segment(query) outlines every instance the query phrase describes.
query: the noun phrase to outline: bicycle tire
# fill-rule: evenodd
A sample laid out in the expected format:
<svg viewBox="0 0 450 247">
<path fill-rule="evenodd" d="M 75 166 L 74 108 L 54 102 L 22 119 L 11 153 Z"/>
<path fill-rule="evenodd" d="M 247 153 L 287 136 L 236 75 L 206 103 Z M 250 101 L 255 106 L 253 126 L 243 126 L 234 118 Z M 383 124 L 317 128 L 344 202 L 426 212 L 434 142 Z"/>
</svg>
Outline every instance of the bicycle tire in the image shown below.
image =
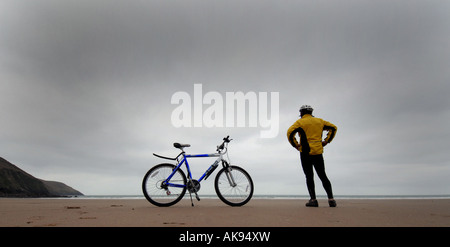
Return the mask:
<svg viewBox="0 0 450 247">
<path fill-rule="evenodd" d="M 180 169 L 178 169 L 170 181 L 172 182 L 177 181 L 185 186 L 181 188 L 177 187 L 169 187 L 166 189 L 161 187 L 162 182 L 166 180 L 176 167 L 175 165 L 166 163 L 162 163 L 164 164 L 159 164 L 150 169 L 146 174 L 143 179 L 142 188 L 144 195 L 148 201 L 154 205 L 161 207 L 166 207 L 171 206 L 175 204 L 181 200 L 184 196 L 186 192 L 186 188 L 187 180 L 184 172 Z"/>
<path fill-rule="evenodd" d="M 235 207 L 242 206 L 249 202 L 252 197 L 254 190 L 254 185 L 252 180 L 250 176 L 243 168 L 236 166 L 231 166 L 231 173 L 236 184 L 236 186 L 231 186 L 229 180 L 227 177 L 228 168 L 222 168 L 217 174 L 215 180 L 215 187 L 216 193 L 221 200 L 226 204 Z"/>
</svg>

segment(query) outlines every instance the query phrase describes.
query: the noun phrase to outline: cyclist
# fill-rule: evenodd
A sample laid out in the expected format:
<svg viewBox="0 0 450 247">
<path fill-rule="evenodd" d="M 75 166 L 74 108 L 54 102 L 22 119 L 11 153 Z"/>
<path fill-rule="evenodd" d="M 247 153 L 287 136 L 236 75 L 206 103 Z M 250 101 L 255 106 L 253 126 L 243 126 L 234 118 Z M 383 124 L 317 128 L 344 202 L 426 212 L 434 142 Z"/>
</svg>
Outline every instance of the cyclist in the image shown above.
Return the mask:
<svg viewBox="0 0 450 247">
<path fill-rule="evenodd" d="M 330 182 L 326 175 L 323 157 L 323 147 L 332 141 L 336 134 L 337 128 L 334 124 L 319 118 L 312 116 L 313 108 L 307 104 L 300 107 L 300 119 L 298 120 L 288 129 L 287 134 L 288 139 L 291 145 L 299 151 L 303 170 L 305 174 L 307 186 L 311 199 L 306 204 L 307 207 L 318 207 L 318 203 L 316 199 L 313 166 L 321 180 L 328 197 L 328 202 L 330 207 L 336 207 L 336 202 L 333 197 L 332 187 Z M 323 131 L 328 131 L 326 138 L 322 141 L 322 135 Z M 297 141 L 296 136 L 297 132 L 299 135 L 299 141 Z"/>
</svg>

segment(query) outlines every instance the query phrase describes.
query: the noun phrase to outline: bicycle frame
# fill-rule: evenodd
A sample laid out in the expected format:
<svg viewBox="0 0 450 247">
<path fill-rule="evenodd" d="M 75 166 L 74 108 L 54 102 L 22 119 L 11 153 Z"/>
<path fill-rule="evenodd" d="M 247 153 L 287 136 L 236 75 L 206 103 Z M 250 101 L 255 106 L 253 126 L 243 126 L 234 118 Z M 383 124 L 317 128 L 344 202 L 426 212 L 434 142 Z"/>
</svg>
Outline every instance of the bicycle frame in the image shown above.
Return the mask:
<svg viewBox="0 0 450 247">
<path fill-rule="evenodd" d="M 214 163 L 209 167 L 197 181 L 200 183 L 203 179 L 208 176 L 208 173 L 213 167 L 216 163 L 218 166 L 218 162 L 222 161 L 222 163 L 225 168 L 225 164 L 229 164 L 223 159 L 223 154 L 227 153 L 226 152 L 222 153 L 222 152 L 218 153 L 208 154 L 194 154 L 196 155 L 189 154 L 185 154 L 184 151 L 178 155 L 177 158 L 181 155 L 183 156 L 182 160 L 178 164 L 176 167 L 169 176 L 163 183 L 164 184 L 169 187 L 176 187 L 183 188 L 187 186 L 183 184 L 177 184 L 171 183 L 169 182 L 177 170 L 185 163 L 188 173 L 188 179 L 192 180 L 192 176 L 187 158 L 193 158 L 214 157 L 218 157 Z"/>
</svg>

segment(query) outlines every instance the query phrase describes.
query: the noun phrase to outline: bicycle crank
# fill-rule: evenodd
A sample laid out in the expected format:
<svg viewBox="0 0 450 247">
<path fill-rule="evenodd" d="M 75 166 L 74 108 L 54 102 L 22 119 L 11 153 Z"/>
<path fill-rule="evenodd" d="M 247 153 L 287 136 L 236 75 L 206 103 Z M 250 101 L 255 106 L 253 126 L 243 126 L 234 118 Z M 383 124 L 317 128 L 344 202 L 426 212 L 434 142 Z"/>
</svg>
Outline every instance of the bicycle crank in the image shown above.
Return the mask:
<svg viewBox="0 0 450 247">
<path fill-rule="evenodd" d="M 195 193 L 199 191 L 201 187 L 200 182 L 199 182 L 196 180 L 191 180 L 187 185 L 187 189 L 188 189 L 190 193 Z"/>
</svg>

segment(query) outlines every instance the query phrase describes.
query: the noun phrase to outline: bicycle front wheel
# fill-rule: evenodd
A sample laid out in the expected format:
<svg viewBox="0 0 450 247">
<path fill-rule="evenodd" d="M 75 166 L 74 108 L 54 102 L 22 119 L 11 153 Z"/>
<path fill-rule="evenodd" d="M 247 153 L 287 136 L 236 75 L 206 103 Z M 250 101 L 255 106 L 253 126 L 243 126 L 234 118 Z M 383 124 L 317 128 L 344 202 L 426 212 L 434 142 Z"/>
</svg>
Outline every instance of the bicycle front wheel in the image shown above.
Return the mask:
<svg viewBox="0 0 450 247">
<path fill-rule="evenodd" d="M 253 182 L 250 176 L 244 169 L 237 166 L 231 166 L 228 168 L 224 168 L 220 170 L 216 176 L 215 181 L 215 189 L 218 196 L 222 201 L 228 205 L 233 206 L 242 206 L 246 204 L 251 198 L 253 194 L 254 188 Z"/>
<path fill-rule="evenodd" d="M 186 186 L 187 180 L 185 174 L 181 169 L 177 169 L 177 170 L 169 182 L 178 186 L 168 186 L 163 183 L 172 173 L 176 166 L 172 164 L 160 164 L 155 166 L 148 171 L 144 177 L 142 184 L 142 188 L 144 195 L 149 202 L 157 206 L 164 207 L 170 206 L 175 204 L 180 201 L 183 197 L 186 191 Z"/>
</svg>

